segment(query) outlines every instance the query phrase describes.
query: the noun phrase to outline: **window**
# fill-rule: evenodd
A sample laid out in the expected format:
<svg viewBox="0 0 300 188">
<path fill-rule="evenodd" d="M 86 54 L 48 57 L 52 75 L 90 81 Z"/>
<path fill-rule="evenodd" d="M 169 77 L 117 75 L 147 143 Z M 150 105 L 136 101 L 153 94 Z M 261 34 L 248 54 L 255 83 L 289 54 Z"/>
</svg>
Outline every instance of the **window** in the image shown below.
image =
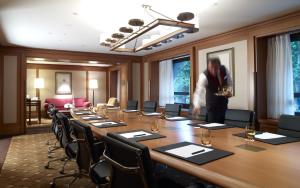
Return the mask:
<svg viewBox="0 0 300 188">
<path fill-rule="evenodd" d="M 173 62 L 173 73 L 174 93 L 174 98 L 175 104 L 182 104 L 182 107 L 185 108 L 189 108 L 190 100 L 190 58 L 188 57 L 183 57 L 185 58 L 174 59 Z"/>
<path fill-rule="evenodd" d="M 292 53 L 293 71 L 294 90 L 294 94 L 296 106 L 296 110 L 295 115 L 300 115 L 300 33 L 296 33 L 291 35 L 291 45 Z"/>
</svg>

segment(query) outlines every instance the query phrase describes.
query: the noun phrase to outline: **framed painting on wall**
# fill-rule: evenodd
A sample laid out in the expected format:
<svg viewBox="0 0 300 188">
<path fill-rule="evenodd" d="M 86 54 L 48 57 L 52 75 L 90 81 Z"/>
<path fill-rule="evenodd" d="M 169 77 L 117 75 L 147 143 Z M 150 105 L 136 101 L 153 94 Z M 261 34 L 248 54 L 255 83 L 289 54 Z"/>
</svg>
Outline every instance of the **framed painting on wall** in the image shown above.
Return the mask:
<svg viewBox="0 0 300 188">
<path fill-rule="evenodd" d="M 55 72 L 55 93 L 58 95 L 67 95 L 72 94 L 72 73 L 68 72 Z"/>
<path fill-rule="evenodd" d="M 207 53 L 207 63 L 210 58 L 219 58 L 221 63 L 221 65 L 223 65 L 228 69 L 232 79 L 232 91 L 233 97 L 235 94 L 235 80 L 234 61 L 234 48 L 229 48 L 231 49 L 227 49 L 211 52 Z"/>
</svg>

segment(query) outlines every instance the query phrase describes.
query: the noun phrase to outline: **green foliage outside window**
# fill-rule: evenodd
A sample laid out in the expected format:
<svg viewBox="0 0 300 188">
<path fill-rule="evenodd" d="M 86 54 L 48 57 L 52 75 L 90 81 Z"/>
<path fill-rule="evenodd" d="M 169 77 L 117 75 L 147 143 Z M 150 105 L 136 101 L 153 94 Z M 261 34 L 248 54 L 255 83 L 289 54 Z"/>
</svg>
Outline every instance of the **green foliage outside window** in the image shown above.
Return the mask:
<svg viewBox="0 0 300 188">
<path fill-rule="evenodd" d="M 296 112 L 300 112 L 300 98 L 298 97 L 300 93 L 300 41 L 293 41 L 292 43 L 291 41 L 292 57 L 293 67 L 294 89 L 295 97 L 296 109 L 297 107 Z"/>
<path fill-rule="evenodd" d="M 189 104 L 190 102 L 190 93 L 189 95 L 190 89 L 190 62 L 187 60 L 183 61 L 175 62 L 173 64 L 173 79 L 174 83 L 175 99 L 175 103 Z M 186 95 L 180 94 L 176 94 L 179 92 L 185 92 L 187 93 Z"/>
</svg>

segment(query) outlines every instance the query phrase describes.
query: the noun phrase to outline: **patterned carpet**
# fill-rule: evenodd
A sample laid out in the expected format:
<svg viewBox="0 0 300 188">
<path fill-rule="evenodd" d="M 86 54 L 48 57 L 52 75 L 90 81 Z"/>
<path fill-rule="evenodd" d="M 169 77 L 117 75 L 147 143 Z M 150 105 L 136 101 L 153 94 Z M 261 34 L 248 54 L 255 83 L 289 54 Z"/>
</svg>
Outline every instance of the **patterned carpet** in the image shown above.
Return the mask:
<svg viewBox="0 0 300 188">
<path fill-rule="evenodd" d="M 61 161 L 55 162 L 50 165 L 51 169 L 45 169 L 44 167 L 48 160 L 47 153 L 48 146 L 46 145 L 46 141 L 50 138 L 55 137 L 50 133 L 45 133 L 41 134 L 36 134 L 17 136 L 12 138 L 10 146 L 4 163 L 0 175 L 0 188 L 8 188 L 21 187 L 25 188 L 34 187 L 50 187 L 50 183 L 53 177 L 60 176 L 59 171 L 63 162 Z M 87 178 L 83 178 L 76 181 L 71 187 L 83 187 L 87 188 L 96 186 Z M 73 178 L 65 178 L 57 181 L 56 187 L 67 187 L 67 184 L 71 182 Z M 66 173 L 72 173 L 76 168 L 76 163 L 72 161 L 67 164 L 65 170 Z M 62 149 L 56 151 L 53 156 L 63 156 L 64 153 Z"/>
</svg>

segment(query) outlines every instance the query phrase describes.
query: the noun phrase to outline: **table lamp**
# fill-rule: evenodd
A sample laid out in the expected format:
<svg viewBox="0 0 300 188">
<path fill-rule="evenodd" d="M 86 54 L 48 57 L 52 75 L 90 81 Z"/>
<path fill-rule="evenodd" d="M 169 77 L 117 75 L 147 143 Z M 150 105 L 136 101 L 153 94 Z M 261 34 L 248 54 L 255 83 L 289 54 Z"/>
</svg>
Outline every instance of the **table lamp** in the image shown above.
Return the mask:
<svg viewBox="0 0 300 188">
<path fill-rule="evenodd" d="M 93 107 L 94 105 L 94 89 L 97 89 L 98 87 L 98 83 L 96 79 L 91 79 L 93 80 L 89 80 L 89 88 L 93 90 Z"/>
<path fill-rule="evenodd" d="M 44 88 L 44 79 L 42 78 L 35 78 L 34 83 L 34 88 L 38 89 L 38 94 L 40 91 L 40 89 Z M 39 97 L 39 94 L 38 95 Z"/>
</svg>

